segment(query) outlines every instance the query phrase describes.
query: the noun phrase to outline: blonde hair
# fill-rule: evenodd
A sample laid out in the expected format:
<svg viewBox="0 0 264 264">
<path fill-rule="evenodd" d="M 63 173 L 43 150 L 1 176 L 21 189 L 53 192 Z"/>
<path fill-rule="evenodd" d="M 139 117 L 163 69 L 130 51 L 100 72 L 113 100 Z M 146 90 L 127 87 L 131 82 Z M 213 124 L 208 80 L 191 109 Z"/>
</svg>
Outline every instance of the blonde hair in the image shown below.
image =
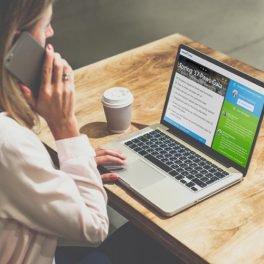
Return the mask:
<svg viewBox="0 0 264 264">
<path fill-rule="evenodd" d="M 0 107 L 9 114 L 8 115 L 22 125 L 31 128 L 38 122 L 38 115 L 33 111 L 24 98 L 18 86 L 17 80 L 4 68 L 4 59 L 6 54 L 13 44 L 17 31 L 29 31 L 39 20 L 45 11 L 52 2 L 52 0 L 0 0 Z"/>
</svg>

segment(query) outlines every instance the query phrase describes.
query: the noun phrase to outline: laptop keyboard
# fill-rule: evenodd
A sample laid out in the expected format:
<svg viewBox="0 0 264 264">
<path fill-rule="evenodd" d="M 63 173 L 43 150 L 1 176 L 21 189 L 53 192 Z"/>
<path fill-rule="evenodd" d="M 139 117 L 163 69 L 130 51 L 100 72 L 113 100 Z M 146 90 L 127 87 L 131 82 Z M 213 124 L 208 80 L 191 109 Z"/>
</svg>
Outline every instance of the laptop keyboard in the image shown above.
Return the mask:
<svg viewBox="0 0 264 264">
<path fill-rule="evenodd" d="M 159 130 L 154 130 L 145 134 L 128 141 L 124 143 L 125 145 L 145 158 L 173 177 L 179 182 L 192 191 L 196 192 L 222 179 L 228 175 L 228 173 L 184 146 L 181 143 L 177 142 Z"/>
</svg>

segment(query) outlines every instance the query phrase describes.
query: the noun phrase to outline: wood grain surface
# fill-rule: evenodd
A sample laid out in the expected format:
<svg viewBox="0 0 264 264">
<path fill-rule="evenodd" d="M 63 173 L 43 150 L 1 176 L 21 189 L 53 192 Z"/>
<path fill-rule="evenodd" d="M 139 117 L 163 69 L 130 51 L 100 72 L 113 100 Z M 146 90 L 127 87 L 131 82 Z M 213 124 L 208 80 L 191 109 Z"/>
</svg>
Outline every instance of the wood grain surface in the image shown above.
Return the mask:
<svg viewBox="0 0 264 264">
<path fill-rule="evenodd" d="M 263 123 L 248 173 L 243 182 L 210 198 L 195 206 L 173 217 L 166 218 L 158 214 L 128 191 L 117 184 L 111 184 L 105 185 L 109 195 L 110 204 L 138 226 L 147 232 L 164 245 L 172 252 L 187 263 L 264 263 L 264 128 Z M 151 124 L 159 123 L 178 47 L 182 42 L 195 48 L 210 56 L 236 68 L 259 79 L 264 80 L 264 72 L 222 54 L 179 34 L 175 34 L 143 46 L 93 64 L 75 71 L 76 95 L 76 112 L 80 127 L 80 131 L 88 135 L 92 144 L 96 147 L 123 136 L 109 133 L 106 127 L 106 122 L 101 102 L 101 96 L 108 87 L 119 86 L 128 87 L 132 92 L 135 98 L 133 105 L 132 124 L 127 133 L 143 128 Z M 43 121 L 40 134 L 41 139 L 53 148 L 54 142 L 49 131 Z"/>
</svg>

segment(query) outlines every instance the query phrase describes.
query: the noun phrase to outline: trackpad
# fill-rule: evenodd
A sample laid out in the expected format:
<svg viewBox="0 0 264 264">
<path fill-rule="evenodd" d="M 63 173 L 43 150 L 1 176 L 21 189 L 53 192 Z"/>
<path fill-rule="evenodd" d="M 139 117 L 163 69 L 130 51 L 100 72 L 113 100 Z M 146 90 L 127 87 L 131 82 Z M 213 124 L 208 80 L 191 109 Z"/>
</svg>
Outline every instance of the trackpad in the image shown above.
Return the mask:
<svg viewBox="0 0 264 264">
<path fill-rule="evenodd" d="M 123 179 L 128 183 L 135 188 L 140 189 L 144 188 L 153 184 L 165 178 L 167 176 L 165 176 L 160 173 L 143 161 L 142 160 L 138 160 L 128 165 L 126 169 L 119 173 L 122 179 Z"/>
</svg>

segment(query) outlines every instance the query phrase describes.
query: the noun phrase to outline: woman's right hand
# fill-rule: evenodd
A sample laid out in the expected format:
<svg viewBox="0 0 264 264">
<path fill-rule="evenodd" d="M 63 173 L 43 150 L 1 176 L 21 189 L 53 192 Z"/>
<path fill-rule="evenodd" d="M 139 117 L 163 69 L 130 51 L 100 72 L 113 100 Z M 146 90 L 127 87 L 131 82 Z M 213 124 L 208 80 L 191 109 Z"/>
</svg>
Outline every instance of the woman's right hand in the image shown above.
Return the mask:
<svg viewBox="0 0 264 264">
<path fill-rule="evenodd" d="M 41 85 L 38 98 L 36 100 L 32 95 L 32 91 L 27 87 L 21 84 L 21 89 L 27 101 L 36 112 L 45 119 L 53 135 L 56 140 L 66 138 L 77 136 L 79 135 L 78 126 L 74 111 L 74 106 L 75 92 L 73 71 L 69 65 L 59 54 L 54 52 L 52 45 L 48 44 L 46 48 L 46 56 L 43 68 Z M 69 78 L 67 79 L 63 78 L 66 74 Z"/>
</svg>

